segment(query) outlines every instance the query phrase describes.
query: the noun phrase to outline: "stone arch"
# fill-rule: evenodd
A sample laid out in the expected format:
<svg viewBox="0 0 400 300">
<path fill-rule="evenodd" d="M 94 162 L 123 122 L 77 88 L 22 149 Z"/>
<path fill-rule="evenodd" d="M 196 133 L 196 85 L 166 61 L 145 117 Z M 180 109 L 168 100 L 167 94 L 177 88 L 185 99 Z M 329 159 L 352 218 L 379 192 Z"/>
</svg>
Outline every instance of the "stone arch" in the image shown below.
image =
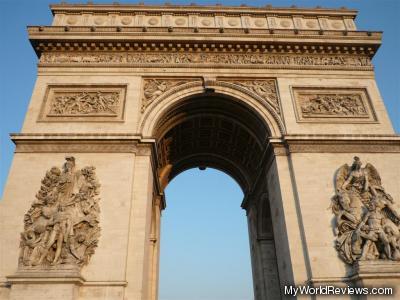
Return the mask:
<svg viewBox="0 0 400 300">
<path fill-rule="evenodd" d="M 285 132 L 279 113 L 273 105 L 251 90 L 232 82 L 195 80 L 188 82 L 173 81 L 176 86 L 168 88 L 169 83 L 166 79 L 157 81 L 163 88 L 152 90 L 158 97 L 147 97 L 152 100 L 145 104 L 139 131 L 144 137 L 150 137 L 156 140 L 158 152 L 158 176 L 163 190 L 170 180 L 181 172 L 193 167 L 212 167 L 220 170 L 231 176 L 240 186 L 245 194 L 251 190 L 255 183 L 256 175 L 260 168 L 258 164 L 264 160 L 265 152 L 269 138 L 279 136 Z M 202 139 L 200 135 L 204 136 L 211 125 L 210 137 Z M 192 147 L 188 152 L 175 150 L 183 147 Z M 233 148 L 232 152 L 224 151 L 223 147 Z M 190 136 L 192 142 L 185 140 Z M 171 146 L 174 140 L 179 141 Z M 205 145 L 211 139 L 210 145 Z M 197 146 L 192 145 L 197 142 Z"/>
<path fill-rule="evenodd" d="M 169 78 L 175 86 L 170 87 L 166 79 L 156 81 L 162 88 L 153 87 L 152 92 L 158 93 L 158 97 L 146 97 L 151 100 L 143 105 L 142 118 L 139 125 L 139 131 L 144 138 L 155 139 L 156 149 L 155 156 L 157 177 L 161 193 L 175 176 L 188 169 L 196 167 L 209 167 L 220 170 L 234 179 L 242 189 L 244 196 L 242 208 L 246 209 L 249 227 L 253 273 L 253 282 L 256 299 L 264 299 L 269 295 L 273 298 L 280 299 L 278 270 L 274 245 L 274 238 L 268 203 L 268 198 L 260 197 L 260 187 L 266 184 L 266 169 L 274 154 L 269 144 L 270 137 L 279 137 L 286 134 L 279 106 L 275 106 L 256 92 L 233 81 L 213 80 L 195 80 L 187 82 Z M 265 217 L 270 217 L 264 222 L 260 221 Z M 152 222 L 159 224 L 156 218 Z M 249 200 L 252 204 L 248 205 Z"/>
<path fill-rule="evenodd" d="M 153 137 L 155 128 L 158 122 L 169 108 L 189 98 L 205 94 L 211 91 L 214 94 L 229 98 L 233 101 L 242 102 L 259 115 L 261 120 L 265 123 L 269 131 L 271 137 L 281 137 L 286 131 L 279 106 L 277 110 L 273 108 L 271 104 L 264 100 L 254 92 L 235 83 L 217 80 L 205 81 L 198 79 L 178 85 L 162 94 L 149 104 L 143 112 L 142 116 L 139 122 L 138 131 L 145 137 Z"/>
</svg>

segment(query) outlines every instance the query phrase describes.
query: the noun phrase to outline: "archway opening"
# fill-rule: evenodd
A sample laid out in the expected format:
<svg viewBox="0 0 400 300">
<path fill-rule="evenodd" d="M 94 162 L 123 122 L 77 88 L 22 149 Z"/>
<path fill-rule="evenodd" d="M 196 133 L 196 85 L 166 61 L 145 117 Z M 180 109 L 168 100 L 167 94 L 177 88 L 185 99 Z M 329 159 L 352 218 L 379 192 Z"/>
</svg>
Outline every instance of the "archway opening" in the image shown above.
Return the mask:
<svg viewBox="0 0 400 300">
<path fill-rule="evenodd" d="M 243 198 L 243 192 L 236 182 L 229 176 L 222 172 L 211 168 L 201 171 L 197 168 L 182 172 L 169 183 L 165 192 L 168 202 L 168 208 L 163 213 L 161 220 L 161 242 L 159 300 L 185 300 L 190 299 L 217 300 L 221 299 L 242 300 L 253 300 L 252 278 L 246 216 L 243 210 L 238 209 Z"/>
<path fill-rule="evenodd" d="M 268 199 L 261 195 L 264 190 L 266 162 L 270 154 L 268 147 L 268 138 L 272 135 L 265 120 L 261 117 L 259 113 L 243 101 L 229 96 L 207 91 L 200 94 L 176 101 L 161 115 L 152 132 L 157 142 L 157 169 L 161 191 L 164 191 L 173 178 L 186 170 L 194 168 L 204 169 L 211 168 L 222 171 L 234 179 L 242 191 L 243 195 L 242 207 L 246 208 L 248 227 L 248 238 L 245 243 L 247 248 L 250 239 L 250 253 L 252 264 L 253 289 L 255 299 L 267 299 L 268 290 L 274 290 L 274 295 L 271 299 L 279 295 L 279 281 L 276 263 L 272 225 L 269 210 Z M 250 198 L 252 202 L 258 202 L 250 210 L 247 205 Z M 225 246 L 220 243 L 219 248 L 227 250 Z M 157 270 L 158 262 L 156 268 L 153 261 L 153 270 Z M 173 200 L 166 194 L 168 202 Z M 161 224 L 158 220 L 153 224 Z M 202 211 L 195 212 L 201 215 Z M 273 283 L 274 287 L 266 282 Z"/>
<path fill-rule="evenodd" d="M 157 139 L 158 161 L 158 171 L 162 189 L 179 173 L 192 167 L 212 167 L 220 170 L 228 174 L 237 181 L 246 196 L 256 181 L 265 152 L 269 131 L 264 121 L 251 109 L 238 101 L 224 96 L 211 93 L 205 93 L 180 102 L 168 110 L 157 124 L 154 135 Z"/>
</svg>

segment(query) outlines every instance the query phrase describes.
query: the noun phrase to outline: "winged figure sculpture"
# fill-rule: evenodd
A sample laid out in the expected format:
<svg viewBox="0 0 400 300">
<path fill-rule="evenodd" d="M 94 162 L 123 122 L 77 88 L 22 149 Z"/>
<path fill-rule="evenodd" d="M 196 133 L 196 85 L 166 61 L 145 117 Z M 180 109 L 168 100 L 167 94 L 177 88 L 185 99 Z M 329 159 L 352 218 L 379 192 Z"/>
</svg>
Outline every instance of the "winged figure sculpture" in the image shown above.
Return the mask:
<svg viewBox="0 0 400 300">
<path fill-rule="evenodd" d="M 382 185 L 381 178 L 377 170 L 372 164 L 368 163 L 363 167 L 359 157 L 355 157 L 352 165 L 345 164 L 338 169 L 335 180 L 336 193 L 332 200 L 332 211 L 336 217 L 336 226 L 335 231 L 337 235 L 335 245 L 340 257 L 348 264 L 352 264 L 358 260 L 372 260 L 383 259 L 400 261 L 400 211 L 393 199 L 384 189 Z"/>
</svg>

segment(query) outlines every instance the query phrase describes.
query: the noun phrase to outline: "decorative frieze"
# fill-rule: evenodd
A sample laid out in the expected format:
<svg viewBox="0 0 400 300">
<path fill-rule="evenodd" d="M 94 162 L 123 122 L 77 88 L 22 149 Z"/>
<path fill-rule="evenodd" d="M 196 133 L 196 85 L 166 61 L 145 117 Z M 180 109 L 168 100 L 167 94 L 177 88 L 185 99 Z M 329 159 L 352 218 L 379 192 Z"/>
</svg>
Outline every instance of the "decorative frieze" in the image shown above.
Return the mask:
<svg viewBox="0 0 400 300">
<path fill-rule="evenodd" d="M 373 165 L 368 162 L 363 168 L 360 158 L 354 157 L 353 165 L 349 166 L 345 164 L 338 170 L 335 180 L 335 186 L 336 194 L 332 199 L 332 210 L 336 217 L 335 230 L 337 234 L 336 241 L 336 248 L 340 256 L 346 263 L 351 264 L 361 261 L 378 260 L 389 260 L 400 261 L 400 241 L 399 237 L 400 227 L 400 213 L 396 207 L 396 203 L 392 196 L 384 190 L 379 173 Z"/>
<path fill-rule="evenodd" d="M 241 8 L 241 12 L 231 12 L 227 15 L 215 12 L 206 12 L 204 13 L 193 7 L 189 9 L 176 8 L 172 11 L 166 13 L 165 10 L 156 12 L 139 12 L 137 7 L 128 13 L 104 15 L 103 13 L 96 14 L 94 11 L 84 14 L 75 12 L 71 14 L 55 13 L 53 26 L 119 26 L 123 27 L 134 26 L 163 27 L 170 27 L 185 28 L 189 27 L 210 28 L 241 28 L 264 29 L 272 28 L 281 29 L 292 28 L 294 20 L 298 19 L 296 27 L 303 30 L 326 29 L 336 31 L 345 29 L 345 22 L 349 22 L 352 18 L 343 13 L 343 16 L 326 16 L 324 28 L 318 24 L 318 13 L 310 11 L 305 13 L 314 15 L 301 16 L 301 13 L 296 15 L 291 15 L 292 12 L 283 10 L 271 12 L 270 11 L 258 12 L 245 12 L 247 8 Z M 357 30 L 353 26 L 351 30 Z M 244 12 L 245 18 L 242 17 Z"/>
<path fill-rule="evenodd" d="M 193 67 L 197 66 L 222 67 L 231 67 L 238 68 L 242 67 L 261 68 L 288 68 L 335 69 L 359 69 L 368 70 L 373 68 L 369 57 L 360 55 L 356 56 L 350 55 L 325 55 L 307 54 L 299 55 L 293 54 L 247 53 L 236 53 L 186 52 L 130 52 L 93 52 L 89 53 L 81 52 L 46 52 L 41 55 L 40 64 L 44 66 L 59 65 L 106 66 L 118 65 L 116 66 L 145 67 L 147 66 L 152 67 L 160 66 L 167 67 Z"/>
<path fill-rule="evenodd" d="M 65 86 L 49 86 L 43 104 L 41 114 L 39 118 L 40 121 L 122 121 L 123 117 L 124 104 L 125 100 L 125 86 L 101 86 L 67 85 Z"/>
<path fill-rule="evenodd" d="M 297 120 L 301 122 L 317 122 L 326 121 L 330 122 L 334 121 L 345 122 L 374 122 L 376 119 L 373 109 L 365 88 L 321 88 L 293 87 L 293 97 L 296 110 Z"/>
<path fill-rule="evenodd" d="M 42 185 L 31 207 L 24 217 L 24 230 L 21 234 L 19 265 L 19 269 L 34 269 L 38 270 L 51 267 L 56 269 L 62 266 L 75 266 L 79 267 L 88 264 L 90 258 L 94 253 L 100 235 L 99 216 L 100 209 L 99 204 L 99 185 L 95 173 L 95 167 L 89 165 L 77 171 L 74 157 L 66 157 L 63 168 L 53 167 L 48 171 L 42 181 Z"/>
</svg>

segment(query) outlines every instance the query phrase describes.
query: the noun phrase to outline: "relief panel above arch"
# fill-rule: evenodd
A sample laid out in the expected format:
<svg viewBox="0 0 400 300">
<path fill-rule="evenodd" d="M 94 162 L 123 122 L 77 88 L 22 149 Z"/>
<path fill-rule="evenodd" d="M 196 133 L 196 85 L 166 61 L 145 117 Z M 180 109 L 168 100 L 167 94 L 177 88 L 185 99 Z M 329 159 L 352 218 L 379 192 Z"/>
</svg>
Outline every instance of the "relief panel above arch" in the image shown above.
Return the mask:
<svg viewBox="0 0 400 300">
<path fill-rule="evenodd" d="M 126 90 L 126 85 L 79 85 L 74 84 L 70 85 L 49 85 L 43 100 L 41 111 L 38 120 L 47 122 L 56 121 L 68 121 L 72 122 L 81 121 L 87 122 L 94 121 L 98 122 L 117 121 L 123 121 L 124 115 L 125 98 Z"/>
<path fill-rule="evenodd" d="M 372 105 L 366 88 L 315 87 L 298 87 L 296 86 L 292 88 L 292 98 L 295 109 L 297 122 L 310 122 L 333 123 L 339 122 L 342 123 L 377 123 L 377 118 Z"/>
</svg>

